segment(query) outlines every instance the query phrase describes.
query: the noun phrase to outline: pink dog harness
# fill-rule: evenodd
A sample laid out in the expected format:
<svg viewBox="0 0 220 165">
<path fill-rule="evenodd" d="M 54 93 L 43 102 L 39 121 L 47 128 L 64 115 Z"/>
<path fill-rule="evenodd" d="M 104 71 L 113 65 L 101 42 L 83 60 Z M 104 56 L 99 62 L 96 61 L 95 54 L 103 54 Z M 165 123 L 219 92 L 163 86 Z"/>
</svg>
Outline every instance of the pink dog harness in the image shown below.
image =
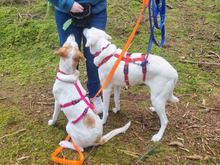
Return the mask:
<svg viewBox="0 0 220 165">
<path fill-rule="evenodd" d="M 87 106 L 84 111 L 76 120 L 72 121 L 73 124 L 74 122 L 74 124 L 78 122 L 83 116 L 85 116 L 88 111 L 89 108 L 91 108 L 96 115 L 97 113 L 94 108 L 92 104 L 90 103 L 89 102 L 86 98 L 86 95 L 83 95 L 82 92 L 79 87 L 76 81 L 74 84 L 79 93 L 81 97 L 81 98 L 77 100 L 73 100 L 73 101 L 59 106 L 62 108 L 65 108 L 69 106 L 74 105 L 78 103 L 83 100 L 87 105 Z M 57 71 L 60 73 L 65 74 L 65 73 L 59 70 Z M 61 81 L 63 80 L 59 79 L 56 75 L 56 79 L 60 80 Z M 65 82 L 64 80 L 63 82 Z"/>
</svg>

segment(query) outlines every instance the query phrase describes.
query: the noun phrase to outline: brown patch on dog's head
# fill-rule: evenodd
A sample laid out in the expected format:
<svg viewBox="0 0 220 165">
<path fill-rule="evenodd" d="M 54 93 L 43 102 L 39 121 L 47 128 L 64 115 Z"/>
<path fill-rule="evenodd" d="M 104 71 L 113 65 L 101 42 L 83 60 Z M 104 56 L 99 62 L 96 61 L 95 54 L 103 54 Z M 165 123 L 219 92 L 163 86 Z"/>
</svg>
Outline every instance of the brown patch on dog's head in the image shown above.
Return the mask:
<svg viewBox="0 0 220 165">
<path fill-rule="evenodd" d="M 70 49 L 70 43 L 66 43 L 62 46 L 64 47 L 61 47 L 58 51 L 54 52 L 55 55 L 59 55 L 64 58 L 67 58 L 71 50 Z"/>
<path fill-rule="evenodd" d="M 74 50 L 75 48 L 75 54 L 73 59 L 74 63 L 73 61 L 73 66 L 74 70 L 75 70 L 78 64 L 79 59 L 83 60 L 81 61 L 86 61 L 86 59 L 81 52 L 78 47 L 79 46 L 75 46 Z"/>
<path fill-rule="evenodd" d="M 93 116 L 89 114 L 86 114 L 83 119 L 83 123 L 85 126 L 86 127 L 89 129 L 91 129 L 95 128 L 95 124 L 96 124 L 95 120 Z"/>
</svg>

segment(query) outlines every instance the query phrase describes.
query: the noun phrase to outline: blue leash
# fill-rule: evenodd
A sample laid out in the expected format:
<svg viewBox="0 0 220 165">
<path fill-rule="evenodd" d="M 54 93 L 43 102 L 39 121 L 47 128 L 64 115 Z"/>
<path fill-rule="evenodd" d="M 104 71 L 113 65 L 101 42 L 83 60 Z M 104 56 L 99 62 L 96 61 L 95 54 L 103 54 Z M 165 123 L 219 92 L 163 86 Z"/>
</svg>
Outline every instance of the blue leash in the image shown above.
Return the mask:
<svg viewBox="0 0 220 165">
<path fill-rule="evenodd" d="M 144 62 L 141 63 L 141 65 L 143 65 L 148 62 L 147 60 L 150 53 L 150 52 L 152 45 L 153 41 L 156 46 L 162 46 L 164 44 L 165 40 L 165 28 L 164 24 L 165 20 L 165 14 L 166 4 L 165 0 L 156 0 L 156 5 L 154 0 L 150 0 L 149 0 L 149 4 L 148 9 L 149 7 L 149 13 L 150 27 L 151 33 L 148 44 L 147 56 Z M 158 44 L 154 36 L 154 27 L 161 30 L 161 42 L 162 43 Z M 154 24 L 155 25 L 152 25 L 151 12 L 151 1 L 152 1 L 153 18 Z M 160 25 L 158 25 L 158 21 L 157 18 L 159 12 L 161 20 Z"/>
</svg>

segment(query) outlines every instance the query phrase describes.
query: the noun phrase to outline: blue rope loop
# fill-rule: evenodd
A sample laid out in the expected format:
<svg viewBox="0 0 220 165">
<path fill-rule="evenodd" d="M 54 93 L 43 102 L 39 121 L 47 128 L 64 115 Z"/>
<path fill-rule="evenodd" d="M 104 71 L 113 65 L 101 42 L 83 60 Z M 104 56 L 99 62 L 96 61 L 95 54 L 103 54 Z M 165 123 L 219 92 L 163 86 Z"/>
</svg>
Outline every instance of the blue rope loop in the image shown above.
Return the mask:
<svg viewBox="0 0 220 165">
<path fill-rule="evenodd" d="M 164 25 L 165 19 L 166 4 L 165 0 L 156 0 L 156 5 L 155 6 L 155 1 L 153 0 L 152 0 L 152 4 L 153 14 L 154 24 L 157 29 L 162 29 Z M 157 17 L 159 12 L 160 13 L 161 23 L 160 21 L 160 26 L 158 26 L 158 22 Z"/>
<path fill-rule="evenodd" d="M 153 41 L 156 46 L 162 46 L 164 44 L 165 40 L 165 28 L 164 24 L 165 20 L 165 14 L 166 4 L 165 0 L 156 0 L 156 5 L 154 0 L 150 0 L 149 0 L 149 4 L 148 6 L 149 10 L 149 14 L 150 26 L 151 34 L 149 39 L 147 52 L 147 56 L 144 62 L 141 63 L 142 67 L 145 63 L 148 63 L 147 59 L 148 59 L 152 45 Z M 161 30 L 161 41 L 159 45 L 154 36 L 154 27 Z M 161 18 L 160 26 L 158 26 L 158 22 L 157 17 L 158 17 L 158 13 L 160 13 L 160 20 Z M 153 22 L 152 24 L 151 13 L 151 2 L 152 1 L 153 20 Z M 154 22 L 154 26 L 153 24 Z"/>
</svg>

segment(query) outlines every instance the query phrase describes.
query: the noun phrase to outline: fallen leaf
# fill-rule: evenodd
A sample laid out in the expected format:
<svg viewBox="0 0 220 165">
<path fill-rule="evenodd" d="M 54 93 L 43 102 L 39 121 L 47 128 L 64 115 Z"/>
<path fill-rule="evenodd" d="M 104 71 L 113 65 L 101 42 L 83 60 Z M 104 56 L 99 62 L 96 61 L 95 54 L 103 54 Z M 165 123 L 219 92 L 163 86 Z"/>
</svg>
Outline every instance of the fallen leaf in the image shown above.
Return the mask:
<svg viewBox="0 0 220 165">
<path fill-rule="evenodd" d="M 184 56 L 179 57 L 182 59 L 183 59 L 187 58 Z"/>
<path fill-rule="evenodd" d="M 220 86 L 218 83 L 214 82 L 213 83 L 214 85 L 218 87 Z"/>
<path fill-rule="evenodd" d="M 19 158 L 18 157 L 17 161 L 29 158 L 31 156 L 24 156 Z"/>
<path fill-rule="evenodd" d="M 204 158 L 204 160 L 206 160 L 210 158 L 210 156 L 206 155 Z"/>
<path fill-rule="evenodd" d="M 55 98 L 53 97 L 49 98 L 48 97 L 47 101 L 55 100 Z"/>
<path fill-rule="evenodd" d="M 187 74 L 186 77 L 187 78 L 189 79 L 193 77 L 189 74 Z"/>
<path fill-rule="evenodd" d="M 37 72 L 37 74 L 44 73 L 44 70 Z"/>
<path fill-rule="evenodd" d="M 184 147 L 184 145 L 182 143 L 175 141 L 168 144 L 171 146 L 177 146 Z"/>
<path fill-rule="evenodd" d="M 202 157 L 198 155 L 194 155 L 192 156 L 186 156 L 186 158 L 190 159 L 194 159 L 198 160 L 202 159 Z"/>
<path fill-rule="evenodd" d="M 206 103 L 205 99 L 203 99 L 202 105 L 205 105 Z"/>
<path fill-rule="evenodd" d="M 196 98 L 197 96 L 197 94 L 195 92 L 192 96 L 192 98 Z"/>
</svg>

